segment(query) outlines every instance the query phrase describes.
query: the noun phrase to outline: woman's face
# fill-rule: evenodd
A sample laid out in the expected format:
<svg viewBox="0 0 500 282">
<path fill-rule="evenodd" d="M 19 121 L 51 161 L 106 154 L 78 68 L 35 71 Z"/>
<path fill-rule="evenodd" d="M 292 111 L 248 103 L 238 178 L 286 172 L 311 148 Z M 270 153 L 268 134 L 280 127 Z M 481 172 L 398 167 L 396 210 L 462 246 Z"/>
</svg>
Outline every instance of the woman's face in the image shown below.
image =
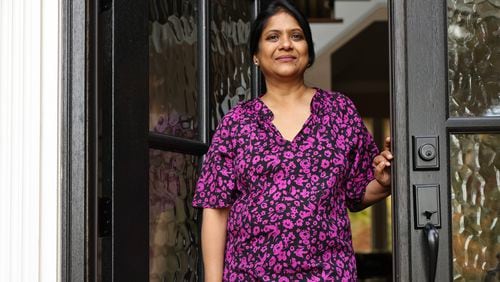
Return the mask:
<svg viewBox="0 0 500 282">
<path fill-rule="evenodd" d="M 270 17 L 260 37 L 258 51 L 254 56 L 257 60 L 263 74 L 267 77 L 273 76 L 280 78 L 285 78 L 302 77 L 307 67 L 308 61 L 308 46 L 305 38 L 304 33 L 299 24 L 293 16 L 285 12 L 280 12 Z"/>
</svg>

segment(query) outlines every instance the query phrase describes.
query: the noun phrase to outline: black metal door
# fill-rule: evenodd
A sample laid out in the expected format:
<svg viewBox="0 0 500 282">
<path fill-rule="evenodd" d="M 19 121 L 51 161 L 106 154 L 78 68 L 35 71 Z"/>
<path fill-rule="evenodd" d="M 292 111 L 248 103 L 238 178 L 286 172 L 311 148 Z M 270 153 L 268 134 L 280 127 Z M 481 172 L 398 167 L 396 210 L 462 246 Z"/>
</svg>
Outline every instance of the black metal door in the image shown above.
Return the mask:
<svg viewBox="0 0 500 282">
<path fill-rule="evenodd" d="M 97 41 L 98 51 L 97 62 L 99 71 L 98 94 L 100 128 L 101 134 L 99 171 L 102 178 L 97 188 L 98 206 L 98 236 L 95 247 L 95 263 L 94 276 L 97 281 L 146 281 L 148 277 L 148 235 L 147 231 L 148 209 L 148 132 L 147 128 L 148 102 L 148 86 L 147 3 L 143 1 L 118 0 L 98 2 L 100 11 L 98 25 L 99 35 Z"/>
<path fill-rule="evenodd" d="M 210 137 L 220 118 L 239 101 L 255 96 L 258 83 L 256 68 L 252 65 L 247 46 L 251 20 L 255 15 L 260 1 L 205 1 L 187 0 L 165 1 L 136 1 L 116 0 L 109 4 L 102 2 L 98 25 L 100 36 L 95 40 L 100 42 L 96 65 L 99 72 L 99 89 L 102 95 L 97 101 L 99 106 L 101 138 L 97 150 L 102 153 L 96 175 L 101 174 L 96 195 L 100 197 L 98 235 L 94 242 L 88 245 L 91 252 L 88 277 L 106 281 L 202 281 L 203 275 L 199 250 L 199 214 L 190 204 L 202 156 L 208 148 Z"/>
<path fill-rule="evenodd" d="M 499 240 L 500 228 L 498 224 L 500 191 L 500 164 L 499 160 L 500 144 L 500 88 L 498 84 L 500 76 L 498 33 L 500 8 L 497 1 L 470 1 L 390 0 L 392 67 L 392 119 L 395 159 L 393 200 L 394 216 L 394 273 L 396 281 L 494 281 L 498 278 Z"/>
</svg>

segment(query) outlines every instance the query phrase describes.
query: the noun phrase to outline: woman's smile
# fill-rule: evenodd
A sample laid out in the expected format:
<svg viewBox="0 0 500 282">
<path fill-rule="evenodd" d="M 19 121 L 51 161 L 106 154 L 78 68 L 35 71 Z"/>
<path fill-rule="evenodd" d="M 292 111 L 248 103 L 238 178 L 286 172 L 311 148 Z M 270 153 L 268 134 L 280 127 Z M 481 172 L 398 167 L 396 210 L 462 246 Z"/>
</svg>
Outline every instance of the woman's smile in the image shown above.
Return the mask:
<svg viewBox="0 0 500 282">
<path fill-rule="evenodd" d="M 297 58 L 297 57 L 290 55 L 283 55 L 276 58 L 276 60 L 280 62 L 288 63 L 289 62 L 294 62 Z"/>
<path fill-rule="evenodd" d="M 308 51 L 308 45 L 305 39 L 304 32 L 295 18 L 286 12 L 280 12 L 275 15 L 270 17 L 260 37 L 258 51 L 255 56 L 261 70 L 267 78 L 277 77 L 286 78 L 297 78 L 301 79 L 306 69 L 309 60 Z"/>
</svg>

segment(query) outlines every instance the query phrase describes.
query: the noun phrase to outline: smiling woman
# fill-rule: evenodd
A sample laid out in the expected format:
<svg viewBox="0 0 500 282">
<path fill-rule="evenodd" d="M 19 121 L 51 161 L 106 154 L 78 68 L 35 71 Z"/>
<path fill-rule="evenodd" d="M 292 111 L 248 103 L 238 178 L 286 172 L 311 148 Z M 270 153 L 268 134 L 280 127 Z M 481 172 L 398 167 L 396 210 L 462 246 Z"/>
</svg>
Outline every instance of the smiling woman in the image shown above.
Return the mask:
<svg viewBox="0 0 500 282">
<path fill-rule="evenodd" d="M 309 63 L 308 46 L 303 32 L 295 18 L 288 13 L 283 11 L 270 18 L 265 28 L 259 41 L 259 47 L 258 51 L 254 56 L 254 60 L 255 64 L 259 65 L 267 81 L 271 79 L 279 79 L 279 77 L 296 78 L 300 78 L 303 71 Z"/>
<path fill-rule="evenodd" d="M 194 206 L 203 208 L 202 245 L 206 281 L 239 281 L 356 280 L 356 267 L 347 210 L 358 211 L 390 195 L 390 175 L 389 168 L 392 157 L 389 151 L 390 140 L 386 140 L 385 149 L 380 153 L 352 102 L 343 94 L 312 87 L 304 83 L 304 72 L 314 61 L 315 57 L 309 25 L 303 16 L 290 1 L 272 1 L 262 11 L 253 24 L 250 37 L 250 51 L 254 64 L 258 65 L 265 79 L 266 91 L 256 98 L 239 104 L 226 114 L 219 124 L 204 162 L 193 199 Z"/>
</svg>

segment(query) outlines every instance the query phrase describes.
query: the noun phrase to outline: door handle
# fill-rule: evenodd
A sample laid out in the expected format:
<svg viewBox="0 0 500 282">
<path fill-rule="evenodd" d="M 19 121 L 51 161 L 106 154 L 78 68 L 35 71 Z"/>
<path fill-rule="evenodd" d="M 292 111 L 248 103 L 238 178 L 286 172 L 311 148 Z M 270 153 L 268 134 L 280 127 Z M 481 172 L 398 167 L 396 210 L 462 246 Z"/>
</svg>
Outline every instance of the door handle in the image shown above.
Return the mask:
<svg viewBox="0 0 500 282">
<path fill-rule="evenodd" d="M 424 232 L 425 240 L 427 244 L 427 251 L 429 266 L 429 282 L 434 282 L 435 280 L 438 258 L 439 240 L 439 233 L 435 226 L 430 222 L 424 226 Z"/>
</svg>

